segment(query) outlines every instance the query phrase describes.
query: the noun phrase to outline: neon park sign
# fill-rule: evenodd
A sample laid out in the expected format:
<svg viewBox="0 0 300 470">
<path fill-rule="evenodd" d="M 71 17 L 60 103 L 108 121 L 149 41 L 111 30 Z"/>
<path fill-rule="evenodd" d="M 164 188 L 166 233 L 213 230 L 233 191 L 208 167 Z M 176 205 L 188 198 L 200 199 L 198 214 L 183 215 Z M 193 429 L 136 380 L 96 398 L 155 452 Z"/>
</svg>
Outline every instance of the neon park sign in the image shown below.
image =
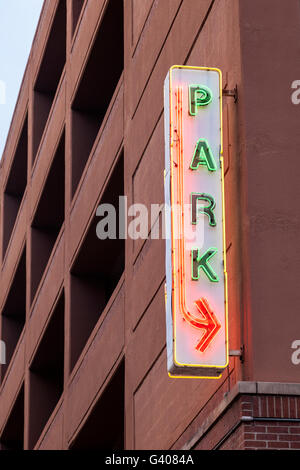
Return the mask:
<svg viewBox="0 0 300 470">
<path fill-rule="evenodd" d="M 227 301 L 227 282 L 225 240 L 224 185 L 224 174 L 222 150 L 222 78 L 220 70 L 212 68 L 173 66 L 166 77 L 164 88 L 165 132 L 165 200 L 167 208 L 166 215 L 166 309 L 168 374 L 173 377 L 219 378 L 228 364 Z"/>
</svg>

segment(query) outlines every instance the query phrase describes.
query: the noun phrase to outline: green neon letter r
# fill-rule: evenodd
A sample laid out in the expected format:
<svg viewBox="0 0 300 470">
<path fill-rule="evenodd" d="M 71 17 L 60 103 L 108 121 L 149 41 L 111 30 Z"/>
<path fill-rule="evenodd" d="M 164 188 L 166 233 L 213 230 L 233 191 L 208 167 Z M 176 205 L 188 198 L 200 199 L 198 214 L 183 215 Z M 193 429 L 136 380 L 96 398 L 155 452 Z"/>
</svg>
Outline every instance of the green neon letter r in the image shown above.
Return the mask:
<svg viewBox="0 0 300 470">
<path fill-rule="evenodd" d="M 195 225 L 196 224 L 198 219 L 197 212 L 203 213 L 207 215 L 209 219 L 209 225 L 214 227 L 215 225 L 216 227 L 216 221 L 214 211 L 216 204 L 214 199 L 211 195 L 203 193 L 191 193 L 191 208 L 192 218 L 191 223 Z M 209 205 L 207 206 L 202 207 L 198 207 L 198 201 L 204 201 L 209 203 Z"/>
</svg>

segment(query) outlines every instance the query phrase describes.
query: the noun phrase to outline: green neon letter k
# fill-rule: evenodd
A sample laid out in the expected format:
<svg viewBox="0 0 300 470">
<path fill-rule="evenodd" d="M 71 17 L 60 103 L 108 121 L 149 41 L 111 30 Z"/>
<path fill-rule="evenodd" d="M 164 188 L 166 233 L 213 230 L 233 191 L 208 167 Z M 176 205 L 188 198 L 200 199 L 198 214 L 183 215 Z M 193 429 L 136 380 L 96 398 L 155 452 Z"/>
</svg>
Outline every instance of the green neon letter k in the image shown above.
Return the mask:
<svg viewBox="0 0 300 470">
<path fill-rule="evenodd" d="M 212 268 L 208 261 L 213 256 L 217 253 L 217 248 L 210 248 L 200 257 L 200 249 L 195 249 L 191 250 L 192 266 L 192 280 L 198 280 L 200 275 L 200 268 L 203 270 L 211 282 L 219 282 L 219 278 Z"/>
</svg>

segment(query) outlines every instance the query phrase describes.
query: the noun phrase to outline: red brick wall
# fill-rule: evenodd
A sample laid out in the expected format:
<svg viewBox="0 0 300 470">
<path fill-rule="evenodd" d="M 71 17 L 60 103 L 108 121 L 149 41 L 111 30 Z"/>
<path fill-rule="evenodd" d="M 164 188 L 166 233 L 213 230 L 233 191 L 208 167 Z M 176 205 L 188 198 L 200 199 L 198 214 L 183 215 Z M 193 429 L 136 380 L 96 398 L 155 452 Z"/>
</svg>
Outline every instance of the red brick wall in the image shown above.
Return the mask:
<svg viewBox="0 0 300 470">
<path fill-rule="evenodd" d="M 244 416 L 252 416 L 255 418 L 274 418 L 271 420 L 254 420 L 252 423 L 244 424 L 244 449 L 300 449 L 300 397 L 276 396 L 267 395 L 265 396 L 247 396 L 242 398 L 242 408 Z M 299 422 L 288 421 L 288 419 L 299 419 Z M 273 419 L 278 418 L 278 420 Z"/>
<path fill-rule="evenodd" d="M 207 449 L 228 450 L 287 449 L 300 449 L 300 397 L 265 395 L 242 395 L 234 401 L 226 411 L 210 428 L 199 440 L 193 448 L 199 450 Z"/>
<path fill-rule="evenodd" d="M 250 450 L 251 449 L 300 449 L 300 422 L 297 423 L 289 421 L 279 422 L 281 421 L 254 421 L 252 424 L 243 424 L 244 438 L 244 449 Z"/>
<path fill-rule="evenodd" d="M 226 440 L 219 448 L 219 450 L 243 450 L 245 449 L 244 442 L 244 426 L 242 425 L 238 427 L 236 431 L 230 436 Z"/>
</svg>

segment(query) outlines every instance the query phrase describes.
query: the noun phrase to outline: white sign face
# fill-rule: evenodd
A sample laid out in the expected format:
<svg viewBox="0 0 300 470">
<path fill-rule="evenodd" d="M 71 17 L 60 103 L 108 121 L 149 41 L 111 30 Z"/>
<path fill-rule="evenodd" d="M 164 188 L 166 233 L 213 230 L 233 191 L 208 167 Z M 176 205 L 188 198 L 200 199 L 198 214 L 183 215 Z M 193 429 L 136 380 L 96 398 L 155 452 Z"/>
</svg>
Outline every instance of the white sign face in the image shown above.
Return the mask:
<svg viewBox="0 0 300 470">
<path fill-rule="evenodd" d="M 210 378 L 219 378 L 228 361 L 227 318 L 227 293 L 225 248 L 223 164 L 222 151 L 222 78 L 219 69 L 175 66 L 170 69 L 165 82 L 165 203 L 171 210 L 167 211 L 166 220 L 167 237 L 166 248 L 166 303 L 168 370 L 170 376 L 184 376 Z"/>
</svg>

